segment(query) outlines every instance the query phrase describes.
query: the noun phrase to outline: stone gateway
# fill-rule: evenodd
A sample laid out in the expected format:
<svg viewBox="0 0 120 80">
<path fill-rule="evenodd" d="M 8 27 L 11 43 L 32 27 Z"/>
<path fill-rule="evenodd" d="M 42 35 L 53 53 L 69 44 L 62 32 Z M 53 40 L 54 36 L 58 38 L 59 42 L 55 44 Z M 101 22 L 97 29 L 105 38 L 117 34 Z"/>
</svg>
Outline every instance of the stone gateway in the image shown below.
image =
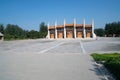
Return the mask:
<svg viewBox="0 0 120 80">
<path fill-rule="evenodd" d="M 74 18 L 74 23 L 72 24 L 66 24 L 66 22 L 64 19 L 64 24 L 62 25 L 57 25 L 57 23 L 56 21 L 54 26 L 50 26 L 48 22 L 48 33 L 47 38 L 50 39 L 59 39 L 74 38 L 96 38 L 96 36 L 94 32 L 94 22 L 92 19 L 92 24 L 85 24 L 85 20 L 84 19 L 83 24 L 76 24 L 76 20 Z"/>
</svg>

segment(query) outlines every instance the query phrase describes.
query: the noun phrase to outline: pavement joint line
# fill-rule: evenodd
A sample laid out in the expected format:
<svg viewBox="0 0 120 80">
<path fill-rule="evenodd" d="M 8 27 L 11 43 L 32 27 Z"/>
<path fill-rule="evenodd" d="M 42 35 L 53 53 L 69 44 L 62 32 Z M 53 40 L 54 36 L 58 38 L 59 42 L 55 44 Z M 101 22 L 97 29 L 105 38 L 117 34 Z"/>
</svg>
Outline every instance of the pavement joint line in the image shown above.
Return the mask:
<svg viewBox="0 0 120 80">
<path fill-rule="evenodd" d="M 48 51 L 57 47 L 63 44 L 65 42 L 62 42 L 56 45 L 43 50 L 37 53 L 44 53 Z"/>
<path fill-rule="evenodd" d="M 86 54 L 74 53 L 47 53 L 44 55 L 84 55 Z"/>
<path fill-rule="evenodd" d="M 83 53 L 86 54 L 86 51 L 80 39 L 80 45 Z"/>
</svg>

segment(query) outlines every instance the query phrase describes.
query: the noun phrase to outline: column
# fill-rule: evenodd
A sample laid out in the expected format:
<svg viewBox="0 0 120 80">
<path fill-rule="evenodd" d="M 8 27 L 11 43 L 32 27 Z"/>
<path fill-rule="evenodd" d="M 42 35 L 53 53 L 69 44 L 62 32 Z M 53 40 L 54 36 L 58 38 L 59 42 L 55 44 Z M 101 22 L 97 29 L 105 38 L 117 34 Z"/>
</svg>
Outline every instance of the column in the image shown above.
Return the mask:
<svg viewBox="0 0 120 80">
<path fill-rule="evenodd" d="M 84 38 L 86 38 L 86 34 L 85 25 L 85 20 L 84 18 L 83 25 L 83 32 Z"/>
<path fill-rule="evenodd" d="M 48 36 L 47 34 L 48 39 L 50 39 L 50 35 L 49 26 L 49 22 L 48 24 L 48 28 L 47 26 L 48 30 Z"/>
<path fill-rule="evenodd" d="M 94 37 L 94 20 L 92 20 L 92 37 Z"/>
<path fill-rule="evenodd" d="M 4 41 L 4 34 L 2 37 L 2 41 Z"/>
<path fill-rule="evenodd" d="M 64 18 L 64 39 L 66 39 L 66 30 L 65 23 L 66 25 L 66 20 Z"/>
<path fill-rule="evenodd" d="M 74 19 L 74 38 L 76 38 L 76 19 Z"/>
<path fill-rule="evenodd" d="M 55 23 L 55 37 L 57 40 L 57 20 Z"/>
</svg>

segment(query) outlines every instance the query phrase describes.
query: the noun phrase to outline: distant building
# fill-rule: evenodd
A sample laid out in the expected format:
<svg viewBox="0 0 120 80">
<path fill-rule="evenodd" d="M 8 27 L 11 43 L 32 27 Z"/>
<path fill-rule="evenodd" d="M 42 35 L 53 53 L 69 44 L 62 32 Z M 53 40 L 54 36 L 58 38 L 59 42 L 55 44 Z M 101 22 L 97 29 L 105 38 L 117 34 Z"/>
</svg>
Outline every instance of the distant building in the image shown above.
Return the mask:
<svg viewBox="0 0 120 80">
<path fill-rule="evenodd" d="M 59 39 L 74 38 L 96 38 L 96 36 L 94 32 L 94 21 L 92 21 L 92 24 L 85 24 L 85 19 L 83 23 L 84 24 L 76 24 L 76 20 L 74 18 L 74 23 L 72 24 L 66 24 L 66 22 L 64 19 L 64 24 L 62 25 L 57 25 L 57 21 L 54 26 L 50 26 L 48 22 L 48 33 L 47 38 L 52 39 Z"/>
<path fill-rule="evenodd" d="M 4 36 L 0 31 L 0 41 L 3 41 L 4 40 Z"/>
</svg>

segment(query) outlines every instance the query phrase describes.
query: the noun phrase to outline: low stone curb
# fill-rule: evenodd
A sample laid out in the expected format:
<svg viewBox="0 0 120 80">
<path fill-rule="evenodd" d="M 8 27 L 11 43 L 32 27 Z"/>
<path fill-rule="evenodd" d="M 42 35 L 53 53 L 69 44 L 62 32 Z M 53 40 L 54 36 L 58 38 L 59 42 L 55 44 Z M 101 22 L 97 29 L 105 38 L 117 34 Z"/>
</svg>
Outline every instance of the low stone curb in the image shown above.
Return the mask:
<svg viewBox="0 0 120 80">
<path fill-rule="evenodd" d="M 96 65 L 100 71 L 103 75 L 105 79 L 106 80 L 116 80 L 112 73 L 111 74 L 107 68 L 106 70 L 106 67 L 102 64 L 105 62 L 99 61 L 94 63 L 96 64 Z"/>
</svg>

